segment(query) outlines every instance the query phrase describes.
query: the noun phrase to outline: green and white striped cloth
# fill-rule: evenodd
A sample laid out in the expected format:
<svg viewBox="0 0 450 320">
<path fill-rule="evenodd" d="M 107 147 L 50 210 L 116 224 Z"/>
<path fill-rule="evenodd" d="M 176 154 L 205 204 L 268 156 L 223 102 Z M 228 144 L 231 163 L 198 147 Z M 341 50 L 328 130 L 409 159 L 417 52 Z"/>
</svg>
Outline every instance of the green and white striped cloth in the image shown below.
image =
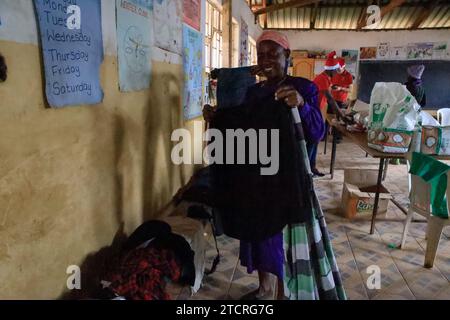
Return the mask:
<svg viewBox="0 0 450 320">
<path fill-rule="evenodd" d="M 290 300 L 347 300 L 330 240 L 323 212 L 315 192 L 310 165 L 302 130 L 300 117 L 297 109 L 292 109 L 296 133 L 299 146 L 301 166 L 304 169 L 303 174 L 309 176 L 309 185 L 304 189 L 309 190 L 309 198 L 311 206 L 310 218 L 306 222 L 289 224 L 283 229 L 284 265 L 284 295 Z"/>
<path fill-rule="evenodd" d="M 285 259 L 284 268 L 284 292 L 286 297 L 291 300 L 346 300 L 346 295 L 341 280 L 339 272 L 330 241 L 326 228 L 325 219 L 314 216 L 309 222 L 300 224 L 289 225 L 283 230 Z"/>
</svg>

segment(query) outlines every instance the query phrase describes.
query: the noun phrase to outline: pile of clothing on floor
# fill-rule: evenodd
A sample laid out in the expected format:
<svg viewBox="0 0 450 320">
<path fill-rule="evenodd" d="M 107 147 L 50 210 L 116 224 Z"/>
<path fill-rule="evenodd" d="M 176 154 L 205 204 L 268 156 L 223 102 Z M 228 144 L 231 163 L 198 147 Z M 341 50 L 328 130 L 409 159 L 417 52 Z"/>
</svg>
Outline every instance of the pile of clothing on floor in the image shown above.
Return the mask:
<svg viewBox="0 0 450 320">
<path fill-rule="evenodd" d="M 146 222 L 137 228 L 130 236 L 124 245 L 122 252 L 116 263 L 103 278 L 102 283 L 107 298 L 112 299 L 139 300 L 171 300 L 170 296 L 165 289 L 167 282 L 171 281 L 183 285 L 193 285 L 195 280 L 194 254 L 188 242 L 180 235 L 173 233 L 169 224 L 162 221 L 152 220 Z"/>
</svg>

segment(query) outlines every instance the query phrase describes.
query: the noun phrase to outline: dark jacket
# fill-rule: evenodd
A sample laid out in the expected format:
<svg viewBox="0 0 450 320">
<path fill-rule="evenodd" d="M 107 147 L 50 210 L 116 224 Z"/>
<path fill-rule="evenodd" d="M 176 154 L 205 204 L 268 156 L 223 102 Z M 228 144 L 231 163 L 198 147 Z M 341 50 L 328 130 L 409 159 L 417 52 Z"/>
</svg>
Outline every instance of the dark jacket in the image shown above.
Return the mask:
<svg viewBox="0 0 450 320">
<path fill-rule="evenodd" d="M 426 105 L 426 96 L 425 91 L 422 84 L 422 80 L 418 79 L 414 79 L 416 80 L 410 80 L 405 83 L 406 86 L 409 92 L 414 96 L 416 100 L 423 109 Z"/>
<path fill-rule="evenodd" d="M 289 223 L 300 223 L 305 221 L 311 211 L 308 194 L 310 187 L 305 167 L 301 167 L 301 159 L 302 155 L 295 134 L 291 111 L 283 102 L 274 100 L 275 88 L 260 88 L 258 85 L 249 89 L 245 103 L 237 108 L 231 108 L 216 116 L 211 126 L 221 131 L 224 138 L 224 144 L 227 144 L 226 129 L 240 129 L 244 130 L 253 129 L 257 132 L 261 129 L 267 129 L 269 138 L 271 129 L 279 129 L 279 171 L 274 175 L 261 175 L 260 169 L 265 166 L 261 163 L 255 164 L 249 164 L 248 147 L 245 154 L 246 164 L 237 164 L 236 151 L 234 157 L 234 164 L 215 164 L 211 166 L 212 174 L 213 196 L 215 207 L 220 213 L 224 231 L 228 236 L 247 241 L 258 241 L 266 239 L 280 232 Z M 225 150 L 224 159 L 227 159 Z"/>
</svg>

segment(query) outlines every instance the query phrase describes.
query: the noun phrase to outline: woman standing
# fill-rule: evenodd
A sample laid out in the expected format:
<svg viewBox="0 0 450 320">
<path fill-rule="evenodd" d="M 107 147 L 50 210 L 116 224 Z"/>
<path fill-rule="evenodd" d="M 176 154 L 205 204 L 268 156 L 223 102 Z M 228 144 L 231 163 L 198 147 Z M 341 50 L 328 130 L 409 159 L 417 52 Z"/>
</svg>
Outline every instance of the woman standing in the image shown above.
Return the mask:
<svg viewBox="0 0 450 320">
<path fill-rule="evenodd" d="M 287 71 L 289 64 L 290 48 L 288 40 L 283 34 L 273 31 L 264 31 L 257 41 L 258 70 L 267 79 L 249 88 L 243 105 L 263 105 L 270 98 L 282 103 L 286 107 L 299 109 L 306 141 L 320 141 L 324 133 L 324 122 L 318 106 L 318 92 L 316 86 L 309 80 L 303 78 L 287 76 Z M 259 288 L 243 297 L 243 299 L 273 299 L 275 294 L 273 284 L 271 280 L 271 274 L 276 276 L 278 280 L 278 291 L 276 295 L 279 300 L 285 297 L 283 278 L 285 274 L 286 259 L 283 244 L 283 226 L 273 234 L 260 241 L 249 241 L 241 240 L 239 257 L 242 265 L 246 267 L 249 274 L 257 269 L 259 281 Z M 216 110 L 207 104 L 204 109 L 205 120 L 215 122 L 229 110 Z M 243 194 L 242 197 L 253 196 L 251 189 L 247 194 Z M 275 216 L 281 211 L 275 210 L 271 216 Z M 295 174 L 293 171 L 290 175 L 294 181 Z M 259 112 L 257 107 L 253 112 Z M 292 203 L 297 200 L 291 198 Z M 280 202 L 280 206 L 286 205 Z M 304 175 L 303 171 L 299 174 Z"/>
</svg>

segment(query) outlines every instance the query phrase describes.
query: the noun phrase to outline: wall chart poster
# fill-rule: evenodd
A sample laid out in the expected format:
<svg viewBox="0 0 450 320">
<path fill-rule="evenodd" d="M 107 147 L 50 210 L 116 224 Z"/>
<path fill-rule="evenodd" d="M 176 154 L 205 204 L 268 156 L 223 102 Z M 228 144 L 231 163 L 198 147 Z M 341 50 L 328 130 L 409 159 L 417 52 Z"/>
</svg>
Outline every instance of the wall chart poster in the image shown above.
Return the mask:
<svg viewBox="0 0 450 320">
<path fill-rule="evenodd" d="M 183 9 L 184 15 L 183 22 L 187 24 L 198 31 L 200 31 L 201 11 L 201 4 L 200 0 L 183 0 Z"/>
<path fill-rule="evenodd" d="M 346 70 L 351 73 L 353 77 L 357 78 L 357 72 L 358 54 L 358 50 L 347 50 L 343 49 L 341 53 L 346 62 Z"/>
<path fill-rule="evenodd" d="M 152 0 L 116 0 L 117 28 L 118 61 L 119 75 L 119 84 L 120 90 L 125 92 L 136 91 L 146 89 L 150 86 L 151 73 L 152 27 Z"/>
<path fill-rule="evenodd" d="M 437 43 L 434 43 L 433 52 L 433 58 L 436 59 L 443 59 L 447 58 L 447 52 L 448 54 L 447 47 L 448 49 L 447 44 L 446 42 L 441 42 Z"/>
<path fill-rule="evenodd" d="M 183 41 L 184 53 L 183 57 L 184 79 L 185 84 L 183 101 L 184 115 L 186 119 L 191 119 L 201 115 L 202 113 L 202 67 L 203 39 L 202 34 L 186 25 L 183 25 Z"/>
<path fill-rule="evenodd" d="M 379 43 L 377 49 L 377 59 L 389 59 L 390 57 L 390 43 L 386 42 L 382 42 L 384 43 Z"/>
<path fill-rule="evenodd" d="M 239 58 L 240 56 L 239 62 L 239 66 L 247 66 L 248 64 L 248 54 L 249 56 L 248 49 L 248 26 L 245 21 L 241 17 L 241 22 L 240 43 L 240 53 Z"/>
<path fill-rule="evenodd" d="M 408 44 L 407 49 L 407 58 L 410 59 L 432 59 L 433 55 L 433 51 L 434 45 L 433 43 L 414 43 L 412 44 Z"/>
<path fill-rule="evenodd" d="M 360 50 L 360 60 L 367 59 L 376 59 L 377 55 L 377 47 L 361 47 Z"/>
<path fill-rule="evenodd" d="M 182 12 L 182 0 L 154 0 L 153 5 L 153 18 L 155 38 L 155 46 L 180 55 L 182 54 L 182 21 L 183 17 Z"/>
<path fill-rule="evenodd" d="M 103 51 L 100 1 L 84 0 L 34 0 L 40 33 L 45 70 L 46 92 L 47 99 L 50 106 L 56 108 L 72 105 L 91 104 L 96 104 L 101 102 L 103 98 L 103 92 L 101 88 L 99 76 L 99 69 L 103 59 Z"/>
<path fill-rule="evenodd" d="M 395 46 L 391 47 L 391 53 L 390 55 L 391 59 L 399 60 L 406 59 L 407 55 L 407 48 L 404 46 Z"/>
</svg>

